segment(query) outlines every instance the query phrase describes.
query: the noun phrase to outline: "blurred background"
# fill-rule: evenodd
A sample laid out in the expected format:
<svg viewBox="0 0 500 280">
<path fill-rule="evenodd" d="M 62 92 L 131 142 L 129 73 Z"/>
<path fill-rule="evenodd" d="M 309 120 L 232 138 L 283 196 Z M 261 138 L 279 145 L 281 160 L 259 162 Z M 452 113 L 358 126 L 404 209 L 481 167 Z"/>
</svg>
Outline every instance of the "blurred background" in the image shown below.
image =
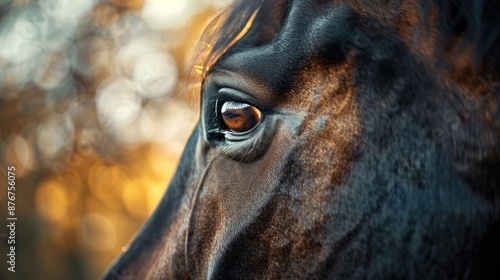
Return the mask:
<svg viewBox="0 0 500 280">
<path fill-rule="evenodd" d="M 155 208 L 164 193 L 188 138 L 198 117 L 198 93 L 196 85 L 186 84 L 193 67 L 189 63 L 204 28 L 231 0 L 20 0 L 10 1 L 0 0 L 0 140 L 1 158 L 0 187 L 0 279 L 96 279 L 120 252 Z M 7 219 L 7 166 L 16 166 L 16 273 L 7 271 L 8 236 Z"/>
</svg>

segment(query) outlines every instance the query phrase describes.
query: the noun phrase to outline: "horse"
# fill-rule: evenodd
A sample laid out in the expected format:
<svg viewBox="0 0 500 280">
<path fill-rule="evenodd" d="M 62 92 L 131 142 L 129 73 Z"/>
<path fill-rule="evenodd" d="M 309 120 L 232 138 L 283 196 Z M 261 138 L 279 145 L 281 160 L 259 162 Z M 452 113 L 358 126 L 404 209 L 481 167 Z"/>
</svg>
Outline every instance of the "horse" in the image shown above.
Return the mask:
<svg viewBox="0 0 500 280">
<path fill-rule="evenodd" d="M 441 1 L 437 0 L 261 0 L 257 1 L 236 1 L 208 26 L 201 40 L 193 71 L 200 81 L 200 119 L 187 143 L 176 172 L 156 210 L 139 231 L 128 248 L 105 272 L 101 279 L 500 279 L 500 94 L 497 82 L 500 76 L 500 2 L 485 0 Z"/>
</svg>

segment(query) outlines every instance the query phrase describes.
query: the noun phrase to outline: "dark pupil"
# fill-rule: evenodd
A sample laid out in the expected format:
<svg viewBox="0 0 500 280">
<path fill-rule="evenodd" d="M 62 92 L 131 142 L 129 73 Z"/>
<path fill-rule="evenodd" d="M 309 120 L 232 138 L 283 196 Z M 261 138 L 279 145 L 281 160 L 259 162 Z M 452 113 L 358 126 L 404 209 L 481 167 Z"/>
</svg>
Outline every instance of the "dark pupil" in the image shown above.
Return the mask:
<svg viewBox="0 0 500 280">
<path fill-rule="evenodd" d="M 260 120 L 261 116 L 261 112 L 255 107 L 245 103 L 234 102 L 232 101 L 228 101 L 223 104 L 221 111 L 222 116 L 222 120 L 229 130 L 236 132 L 244 132 L 249 130 L 253 128 Z"/>
</svg>

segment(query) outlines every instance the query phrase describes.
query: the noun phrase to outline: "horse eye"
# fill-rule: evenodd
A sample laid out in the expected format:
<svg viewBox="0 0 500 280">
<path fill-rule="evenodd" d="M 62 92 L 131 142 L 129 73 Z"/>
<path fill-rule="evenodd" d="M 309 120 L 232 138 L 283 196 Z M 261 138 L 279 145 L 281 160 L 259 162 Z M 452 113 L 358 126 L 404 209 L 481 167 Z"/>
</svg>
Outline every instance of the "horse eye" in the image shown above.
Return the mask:
<svg viewBox="0 0 500 280">
<path fill-rule="evenodd" d="M 226 101 L 222 106 L 221 111 L 222 119 L 226 127 L 231 131 L 239 133 L 249 131 L 259 123 L 261 119 L 261 114 L 260 110 L 253 106 L 245 103 L 236 102 L 232 101 Z"/>
</svg>

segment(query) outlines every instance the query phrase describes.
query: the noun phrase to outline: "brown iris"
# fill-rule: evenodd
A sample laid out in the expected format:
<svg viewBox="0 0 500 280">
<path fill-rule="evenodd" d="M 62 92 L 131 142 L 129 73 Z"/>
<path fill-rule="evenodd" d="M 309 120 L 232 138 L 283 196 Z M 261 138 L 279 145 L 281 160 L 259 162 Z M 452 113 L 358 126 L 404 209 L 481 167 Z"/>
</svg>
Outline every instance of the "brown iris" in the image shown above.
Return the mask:
<svg viewBox="0 0 500 280">
<path fill-rule="evenodd" d="M 222 119 L 226 127 L 230 130 L 234 132 L 245 132 L 250 130 L 258 124 L 261 118 L 261 112 L 255 107 L 249 104 L 231 101 L 226 101 L 223 105 L 221 109 Z"/>
</svg>

